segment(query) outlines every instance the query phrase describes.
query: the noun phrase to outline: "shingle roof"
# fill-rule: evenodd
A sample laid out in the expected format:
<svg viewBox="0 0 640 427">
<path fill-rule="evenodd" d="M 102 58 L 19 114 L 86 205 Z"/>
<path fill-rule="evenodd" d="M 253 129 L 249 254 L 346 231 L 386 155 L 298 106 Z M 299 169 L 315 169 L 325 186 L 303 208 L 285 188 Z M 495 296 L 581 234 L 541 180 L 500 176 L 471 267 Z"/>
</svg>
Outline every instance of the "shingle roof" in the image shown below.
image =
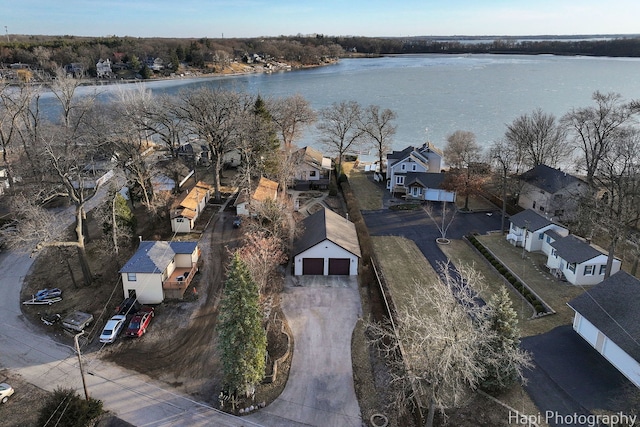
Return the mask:
<svg viewBox="0 0 640 427">
<path fill-rule="evenodd" d="M 423 187 L 424 188 L 441 188 L 441 185 L 445 178 L 444 174 L 440 173 L 416 172 L 410 172 L 406 174 L 405 183 L 404 185 L 408 187 L 414 184 L 414 183 Z"/>
<path fill-rule="evenodd" d="M 264 201 L 270 199 L 275 200 L 277 196 L 278 183 L 263 177 L 261 177 L 259 181 L 258 185 L 251 198 L 257 201 Z"/>
<path fill-rule="evenodd" d="M 563 236 L 554 230 L 548 230 L 543 233 L 550 237 L 556 241 L 563 238 L 565 236 Z"/>
<path fill-rule="evenodd" d="M 297 255 L 325 240 L 328 240 L 360 258 L 361 255 L 358 238 L 354 224 L 331 210 L 324 208 L 319 211 L 309 216 L 302 221 L 302 225 L 304 228 L 303 235 L 295 241 L 294 255 Z"/>
<path fill-rule="evenodd" d="M 529 230 L 534 232 L 554 223 L 549 219 L 539 214 L 535 211 L 531 209 L 527 209 L 514 215 L 510 217 L 510 222 L 519 228 L 525 228 L 525 227 Z"/>
<path fill-rule="evenodd" d="M 556 250 L 558 256 L 570 263 L 581 263 L 596 257 L 600 255 L 604 255 L 604 253 L 574 235 L 569 235 L 549 244 Z"/>
<path fill-rule="evenodd" d="M 534 186 L 552 194 L 556 193 L 560 190 L 565 188 L 574 183 L 583 183 L 582 180 L 563 171 L 544 165 L 538 165 L 520 175 L 520 179 Z"/>
<path fill-rule="evenodd" d="M 621 270 L 579 296 L 568 302 L 569 306 L 579 313 L 633 358 L 640 363 L 640 280 Z"/>
<path fill-rule="evenodd" d="M 169 264 L 176 254 L 189 254 L 193 253 L 197 246 L 197 242 L 178 242 L 156 241 L 142 241 L 137 251 L 120 270 L 121 273 L 147 273 L 162 272 Z"/>
</svg>

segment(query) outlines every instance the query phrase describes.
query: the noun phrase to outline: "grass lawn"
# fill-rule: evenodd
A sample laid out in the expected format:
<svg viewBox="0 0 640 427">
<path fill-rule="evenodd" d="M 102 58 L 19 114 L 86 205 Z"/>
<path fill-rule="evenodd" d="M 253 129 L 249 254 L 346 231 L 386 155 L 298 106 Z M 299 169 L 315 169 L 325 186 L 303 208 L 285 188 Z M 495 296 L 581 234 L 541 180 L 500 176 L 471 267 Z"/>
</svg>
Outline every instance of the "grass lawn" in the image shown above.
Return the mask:
<svg viewBox="0 0 640 427">
<path fill-rule="evenodd" d="M 405 238 L 394 236 L 371 236 L 372 241 L 377 258 L 393 299 L 394 304 L 401 305 L 412 295 L 416 282 L 428 286 L 439 281 L 438 276 L 414 242 Z M 445 252 L 454 263 L 462 262 L 475 265 L 484 275 L 486 280 L 483 286 L 482 296 L 487 299 L 499 289 L 499 284 L 494 273 L 465 242 L 453 240 L 451 244 L 442 246 Z M 495 397 L 500 401 L 525 414 L 535 414 L 539 411 L 522 386 L 515 386 Z M 499 418 L 508 419 L 504 407 L 487 400 L 482 410 L 502 414 Z M 532 309 L 527 306 L 526 310 L 519 311 L 520 321 L 526 321 L 532 315 Z M 511 290 L 514 307 L 517 309 L 520 298 Z"/>
<path fill-rule="evenodd" d="M 343 167 L 344 173 L 348 176 L 350 185 L 357 198 L 361 210 L 377 210 L 383 207 L 382 201 L 383 197 L 383 189 L 379 186 L 370 181 L 365 172 L 357 168 L 354 168 L 354 162 L 344 162 Z"/>
</svg>

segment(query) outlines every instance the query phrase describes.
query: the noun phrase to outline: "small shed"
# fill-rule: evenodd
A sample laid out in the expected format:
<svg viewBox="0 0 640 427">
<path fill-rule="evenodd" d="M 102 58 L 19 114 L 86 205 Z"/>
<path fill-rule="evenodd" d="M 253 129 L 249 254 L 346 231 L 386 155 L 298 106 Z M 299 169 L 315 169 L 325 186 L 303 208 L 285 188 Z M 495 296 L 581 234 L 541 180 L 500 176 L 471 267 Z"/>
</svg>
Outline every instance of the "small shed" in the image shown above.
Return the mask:
<svg viewBox="0 0 640 427">
<path fill-rule="evenodd" d="M 361 256 L 358 238 L 354 224 L 345 218 L 326 208 L 324 208 L 302 220 L 303 235 L 296 240 L 294 252 L 294 275 L 357 275 L 359 260 Z"/>
<path fill-rule="evenodd" d="M 268 200 L 277 200 L 278 188 L 279 184 L 276 182 L 263 177 L 261 177 L 256 188 L 249 198 L 245 190 L 237 198 L 234 204 L 237 215 L 250 215 L 252 206 L 255 208 L 257 205 L 263 203 Z"/>
<path fill-rule="evenodd" d="M 212 191 L 212 187 L 205 183 L 200 181 L 190 190 L 180 198 L 176 204 L 171 210 L 171 221 L 172 231 L 178 233 L 189 233 L 193 230 L 196 220 L 205 208 L 207 203 L 211 196 Z"/>
</svg>

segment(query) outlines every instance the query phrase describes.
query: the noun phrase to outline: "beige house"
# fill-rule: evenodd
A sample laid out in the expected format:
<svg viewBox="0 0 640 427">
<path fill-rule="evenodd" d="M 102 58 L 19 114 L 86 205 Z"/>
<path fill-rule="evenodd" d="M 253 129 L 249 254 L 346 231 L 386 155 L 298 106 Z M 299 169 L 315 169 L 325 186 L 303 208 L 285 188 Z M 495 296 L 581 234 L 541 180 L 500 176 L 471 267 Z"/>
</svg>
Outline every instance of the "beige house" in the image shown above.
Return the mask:
<svg viewBox="0 0 640 427">
<path fill-rule="evenodd" d="M 522 186 L 519 198 L 518 205 L 525 209 L 531 209 L 551 217 L 555 220 L 566 221 L 572 219 L 577 209 L 578 199 L 588 188 L 586 182 L 561 170 L 544 165 L 539 165 L 519 176 Z"/>
<path fill-rule="evenodd" d="M 268 200 L 276 200 L 278 193 L 278 183 L 263 177 L 261 177 L 257 186 L 249 198 L 247 191 L 242 191 L 236 200 L 235 205 L 237 215 L 247 216 L 251 214 L 251 209 Z"/>
<path fill-rule="evenodd" d="M 210 199 L 213 188 L 204 182 L 200 181 L 190 190 L 183 195 L 177 202 L 171 210 L 171 221 L 172 231 L 178 233 L 190 233 L 194 228 L 195 223 L 201 213 L 205 209 L 207 201 Z"/>
<path fill-rule="evenodd" d="M 135 296 L 141 304 L 160 304 L 165 298 L 176 299 L 181 299 L 184 293 L 198 269 L 197 264 L 201 252 L 195 242 L 142 241 L 137 251 L 120 270 L 125 298 Z"/>
</svg>

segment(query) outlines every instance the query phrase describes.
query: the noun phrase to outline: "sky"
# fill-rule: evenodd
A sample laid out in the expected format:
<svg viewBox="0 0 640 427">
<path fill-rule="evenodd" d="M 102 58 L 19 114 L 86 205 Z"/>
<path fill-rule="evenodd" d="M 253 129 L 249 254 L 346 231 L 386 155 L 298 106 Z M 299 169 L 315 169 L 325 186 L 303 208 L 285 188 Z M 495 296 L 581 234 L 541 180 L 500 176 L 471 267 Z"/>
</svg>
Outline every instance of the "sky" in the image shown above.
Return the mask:
<svg viewBox="0 0 640 427">
<path fill-rule="evenodd" d="M 160 0 L 0 0 L 0 26 L 4 26 L 5 34 L 99 36 L 111 36 L 199 38 L 221 38 L 322 34 L 332 36 L 383 36 L 527 35 L 640 34 L 640 0 L 397 0 L 393 1 L 369 0 Z"/>
</svg>

